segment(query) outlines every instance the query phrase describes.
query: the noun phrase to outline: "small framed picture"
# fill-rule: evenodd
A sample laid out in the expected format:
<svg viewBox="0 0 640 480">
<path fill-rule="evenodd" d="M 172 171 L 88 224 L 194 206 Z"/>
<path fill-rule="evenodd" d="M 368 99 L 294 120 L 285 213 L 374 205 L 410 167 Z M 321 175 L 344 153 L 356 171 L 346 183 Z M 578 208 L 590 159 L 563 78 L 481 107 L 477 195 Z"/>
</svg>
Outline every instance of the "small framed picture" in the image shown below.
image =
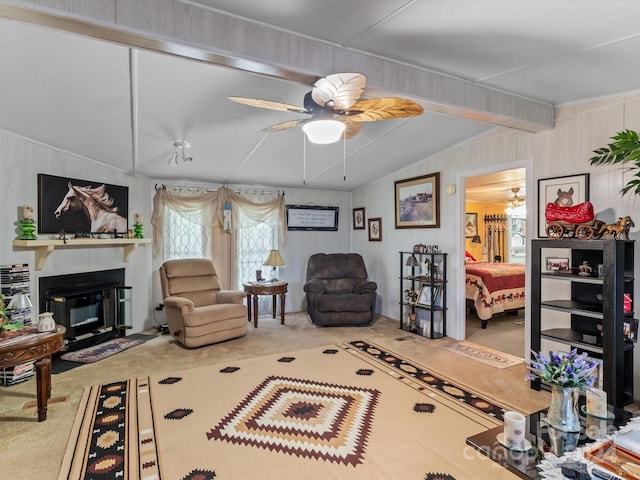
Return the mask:
<svg viewBox="0 0 640 480">
<path fill-rule="evenodd" d="M 570 269 L 569 262 L 569 258 L 547 257 L 546 260 L 546 265 L 547 271 L 563 271 L 568 272 Z"/>
<path fill-rule="evenodd" d="M 416 303 L 419 305 L 430 307 L 432 306 L 438 294 L 439 287 L 433 287 L 430 285 L 423 284 L 422 286 Z"/>
<path fill-rule="evenodd" d="M 465 238 L 471 238 L 478 235 L 478 213 L 471 213 L 467 212 L 465 215 L 465 223 L 464 227 L 465 231 Z"/>
<path fill-rule="evenodd" d="M 369 241 L 382 241 L 381 224 L 381 218 L 369 218 L 368 221 L 368 229 Z"/>
<path fill-rule="evenodd" d="M 435 307 L 441 307 L 442 305 L 442 298 L 441 300 L 442 294 L 442 289 L 441 287 L 437 287 L 436 286 L 434 295 L 432 299 L 432 306 Z"/>
<path fill-rule="evenodd" d="M 632 319 L 628 322 L 624 322 L 624 341 L 630 342 L 637 343 L 638 325 L 639 322 L 638 319 Z"/>
<path fill-rule="evenodd" d="M 353 208 L 353 230 L 365 230 L 365 208 Z"/>
</svg>

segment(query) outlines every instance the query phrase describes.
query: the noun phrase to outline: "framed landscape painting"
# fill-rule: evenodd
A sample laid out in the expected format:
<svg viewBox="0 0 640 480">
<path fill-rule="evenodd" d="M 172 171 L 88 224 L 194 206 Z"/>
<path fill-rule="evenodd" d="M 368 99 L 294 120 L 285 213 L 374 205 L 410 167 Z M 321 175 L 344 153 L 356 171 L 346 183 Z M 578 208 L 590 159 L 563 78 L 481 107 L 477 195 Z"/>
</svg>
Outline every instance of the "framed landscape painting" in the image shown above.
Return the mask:
<svg viewBox="0 0 640 480">
<path fill-rule="evenodd" d="M 395 182 L 395 228 L 439 228 L 440 224 L 439 211 L 439 173 L 432 173 L 432 174 L 401 180 Z"/>
</svg>

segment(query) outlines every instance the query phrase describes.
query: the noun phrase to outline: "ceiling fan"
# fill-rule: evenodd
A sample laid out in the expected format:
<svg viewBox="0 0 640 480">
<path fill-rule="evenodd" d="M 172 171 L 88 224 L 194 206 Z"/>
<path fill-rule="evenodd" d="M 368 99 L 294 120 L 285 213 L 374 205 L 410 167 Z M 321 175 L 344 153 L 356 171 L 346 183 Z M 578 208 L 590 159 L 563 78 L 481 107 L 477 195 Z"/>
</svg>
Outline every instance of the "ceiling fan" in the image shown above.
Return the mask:
<svg viewBox="0 0 640 480">
<path fill-rule="evenodd" d="M 283 103 L 258 99 L 232 96 L 227 98 L 235 102 L 251 106 L 279 111 L 289 111 L 308 114 L 313 117 L 288 121 L 271 126 L 262 131 L 275 132 L 301 126 L 311 141 L 318 143 L 331 143 L 341 138 L 349 139 L 355 136 L 362 128 L 362 122 L 366 122 L 415 116 L 422 114 L 424 110 L 421 106 L 412 101 L 400 98 L 388 97 L 359 100 L 366 84 L 366 75 L 358 73 L 335 73 L 319 79 L 313 86 L 312 90 L 305 95 L 302 107 Z M 327 141 L 314 141 L 309 132 L 310 126 L 329 121 L 339 128 L 338 135 Z"/>
</svg>

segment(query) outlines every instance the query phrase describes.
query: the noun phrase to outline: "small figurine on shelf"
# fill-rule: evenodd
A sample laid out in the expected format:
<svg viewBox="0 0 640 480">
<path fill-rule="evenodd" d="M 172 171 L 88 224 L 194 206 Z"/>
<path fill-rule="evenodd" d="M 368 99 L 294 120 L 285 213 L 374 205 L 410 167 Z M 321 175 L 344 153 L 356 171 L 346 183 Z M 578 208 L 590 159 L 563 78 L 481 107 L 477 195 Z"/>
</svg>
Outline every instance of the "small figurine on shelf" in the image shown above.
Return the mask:
<svg viewBox="0 0 640 480">
<path fill-rule="evenodd" d="M 630 216 L 626 216 L 624 217 L 620 217 L 616 223 L 612 224 L 606 224 L 602 225 L 597 233 L 601 238 L 624 239 L 628 239 L 628 236 L 630 228 L 636 226 Z"/>
<path fill-rule="evenodd" d="M 416 325 L 417 314 L 414 312 L 412 312 L 408 314 L 409 320 L 409 331 L 413 333 L 417 333 L 417 323 Z"/>
<path fill-rule="evenodd" d="M 19 238 L 21 240 L 36 240 L 37 238 L 34 233 L 36 229 L 34 222 L 34 211 L 33 207 L 29 205 L 25 205 L 23 208 L 23 220 L 20 221 L 20 228 L 21 234 Z"/>
<path fill-rule="evenodd" d="M 142 219 L 141 214 L 137 213 L 135 214 L 134 233 L 134 238 L 138 238 L 139 239 L 144 238 L 143 231 Z"/>
<path fill-rule="evenodd" d="M 587 261 L 583 261 L 583 262 L 578 268 L 578 274 L 582 276 L 590 276 L 592 273 L 592 268 Z"/>
<path fill-rule="evenodd" d="M 410 288 L 405 290 L 406 299 L 408 303 L 415 304 L 417 300 L 417 293 L 412 287 Z"/>
</svg>

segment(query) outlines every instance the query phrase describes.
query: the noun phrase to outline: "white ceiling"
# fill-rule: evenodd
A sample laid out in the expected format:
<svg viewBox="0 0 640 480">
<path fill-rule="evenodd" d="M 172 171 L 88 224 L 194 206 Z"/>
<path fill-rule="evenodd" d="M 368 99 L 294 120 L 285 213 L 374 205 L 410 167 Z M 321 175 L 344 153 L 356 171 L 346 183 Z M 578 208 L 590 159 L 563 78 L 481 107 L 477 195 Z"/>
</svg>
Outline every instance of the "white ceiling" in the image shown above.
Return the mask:
<svg viewBox="0 0 640 480">
<path fill-rule="evenodd" d="M 302 187 L 303 175 L 308 188 L 351 190 L 491 129 L 493 124 L 427 110 L 421 117 L 367 123 L 354 139 L 327 146 L 306 144 L 306 164 L 303 168 L 304 144 L 301 129 L 265 134 L 260 130 L 283 121 L 305 118 L 304 114 L 272 111 L 231 103 L 226 96 L 244 96 L 300 105 L 310 85 L 142 49 L 131 49 L 126 46 L 0 17 L 0 128 L 152 179 L 235 184 L 255 184 L 280 187 Z M 359 51 L 461 79 L 481 86 L 556 105 L 638 89 L 640 62 L 636 61 L 640 45 L 640 2 L 607 0 L 252 0 L 176 0 L 182 4 L 228 14 L 352 50 Z M 167 164 L 173 140 L 190 141 L 194 163 L 173 168 Z M 365 90 L 365 98 L 373 94 L 399 95 L 403 92 Z M 343 147 L 346 153 L 346 182 L 343 178 Z M 15 1 L 0 0 L 0 8 Z"/>
</svg>

